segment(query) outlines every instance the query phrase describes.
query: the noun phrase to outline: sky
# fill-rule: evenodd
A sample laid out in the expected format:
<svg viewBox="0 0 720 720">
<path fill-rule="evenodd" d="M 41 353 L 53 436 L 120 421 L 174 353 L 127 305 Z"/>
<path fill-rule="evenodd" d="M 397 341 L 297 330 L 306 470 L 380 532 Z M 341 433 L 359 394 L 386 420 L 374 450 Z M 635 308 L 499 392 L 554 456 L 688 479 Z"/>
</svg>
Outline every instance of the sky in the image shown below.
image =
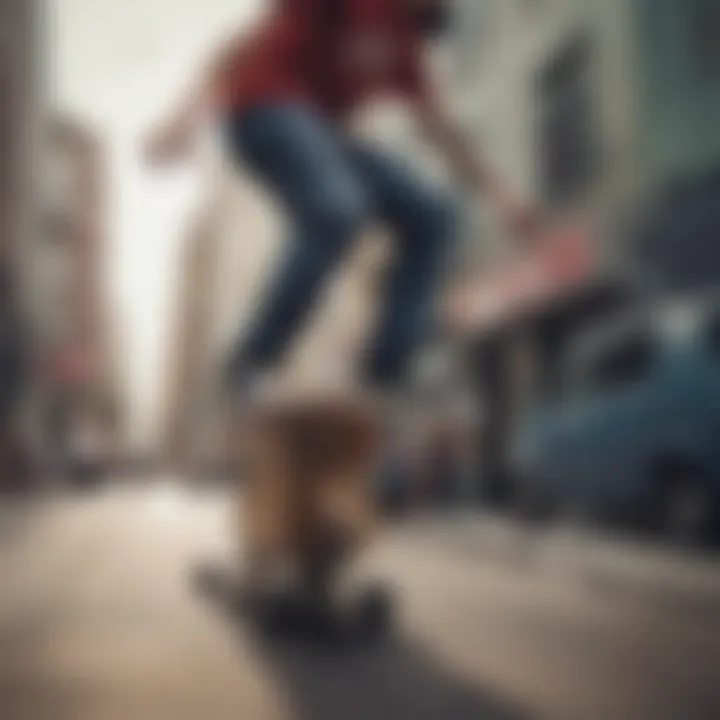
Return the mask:
<svg viewBox="0 0 720 720">
<path fill-rule="evenodd" d="M 127 363 L 131 442 L 148 442 L 158 430 L 160 386 L 183 228 L 197 203 L 202 178 L 197 168 L 189 167 L 161 172 L 149 172 L 142 164 L 138 150 L 141 139 L 168 108 L 216 41 L 226 36 L 228 28 L 240 27 L 251 20 L 267 0 L 53 0 L 48 16 L 48 39 L 51 50 L 50 88 L 54 104 L 91 126 L 107 143 L 108 197 L 108 276 L 113 300 L 117 308 Z"/>
</svg>

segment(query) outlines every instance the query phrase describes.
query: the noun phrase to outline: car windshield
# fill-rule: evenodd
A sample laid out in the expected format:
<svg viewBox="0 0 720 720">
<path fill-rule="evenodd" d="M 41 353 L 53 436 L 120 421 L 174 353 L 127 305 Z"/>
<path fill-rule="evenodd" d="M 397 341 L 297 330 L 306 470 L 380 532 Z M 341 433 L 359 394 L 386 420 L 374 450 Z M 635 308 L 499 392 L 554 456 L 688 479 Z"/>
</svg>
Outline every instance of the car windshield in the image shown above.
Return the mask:
<svg viewBox="0 0 720 720">
<path fill-rule="evenodd" d="M 542 399 L 550 403 L 609 391 L 641 380 L 649 370 L 661 347 L 677 346 L 690 342 L 700 334 L 705 343 L 710 342 L 720 355 L 720 299 L 716 293 L 704 296 L 695 295 L 672 298 L 624 313 L 619 317 L 601 323 L 584 332 L 572 342 L 563 354 L 559 366 L 559 379 L 555 392 Z"/>
<path fill-rule="evenodd" d="M 659 340 L 651 322 L 634 317 L 598 329 L 582 338 L 569 354 L 564 374 L 565 380 L 563 396 L 566 400 L 581 397 L 604 394 L 632 386 L 647 376 L 658 353 Z"/>
</svg>

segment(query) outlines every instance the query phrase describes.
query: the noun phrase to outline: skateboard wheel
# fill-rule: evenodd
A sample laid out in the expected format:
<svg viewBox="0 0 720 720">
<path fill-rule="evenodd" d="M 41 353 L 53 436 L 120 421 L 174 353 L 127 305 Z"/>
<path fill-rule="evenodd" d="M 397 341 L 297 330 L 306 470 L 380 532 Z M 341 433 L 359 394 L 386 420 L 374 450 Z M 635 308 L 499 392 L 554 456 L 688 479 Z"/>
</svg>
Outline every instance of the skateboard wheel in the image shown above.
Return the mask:
<svg viewBox="0 0 720 720">
<path fill-rule="evenodd" d="M 255 616 L 261 629 L 273 635 L 277 635 L 308 639 L 319 638 L 332 633 L 336 622 L 336 618 L 331 607 L 300 592 L 289 590 L 285 590 L 267 594 L 257 602 Z"/>
<path fill-rule="evenodd" d="M 219 566 L 209 563 L 202 563 L 191 568 L 190 575 L 190 580 L 192 587 L 202 595 L 210 597 L 217 597 L 225 595 L 227 593 L 230 582 L 228 574 Z"/>
<path fill-rule="evenodd" d="M 386 589 L 378 587 L 366 590 L 359 599 L 355 611 L 355 621 L 358 631 L 367 637 L 376 638 L 384 636 L 389 630 L 392 612 L 392 599 L 390 594 Z"/>
<path fill-rule="evenodd" d="M 253 612 L 257 604 L 259 591 L 248 584 L 242 582 L 230 572 L 219 566 L 207 564 L 201 564 L 191 570 L 191 583 L 194 588 L 201 596 L 221 604 L 226 610 L 237 613 L 248 612 Z"/>
</svg>

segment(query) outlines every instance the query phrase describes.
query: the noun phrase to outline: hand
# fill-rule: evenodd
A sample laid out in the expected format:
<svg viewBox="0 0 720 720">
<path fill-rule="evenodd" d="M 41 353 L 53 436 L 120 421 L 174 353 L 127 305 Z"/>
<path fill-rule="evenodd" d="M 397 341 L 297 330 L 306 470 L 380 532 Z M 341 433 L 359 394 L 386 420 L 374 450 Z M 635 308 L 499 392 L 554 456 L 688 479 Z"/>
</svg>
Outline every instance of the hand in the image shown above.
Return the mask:
<svg viewBox="0 0 720 720">
<path fill-rule="evenodd" d="M 194 135 L 187 124 L 177 120 L 159 128 L 152 133 L 144 144 L 144 157 L 149 166 L 161 166 L 171 164 L 185 158 L 190 152 Z"/>
<path fill-rule="evenodd" d="M 545 221 L 539 209 L 531 205 L 504 196 L 500 201 L 500 211 L 501 219 L 514 237 L 523 243 L 537 241 L 544 231 L 545 227 Z"/>
<path fill-rule="evenodd" d="M 523 205 L 520 204 L 510 209 L 506 217 L 506 221 L 510 230 L 517 239 L 521 241 L 537 241 L 542 234 L 545 228 L 545 222 L 540 212 L 537 208 L 530 205 Z"/>
</svg>

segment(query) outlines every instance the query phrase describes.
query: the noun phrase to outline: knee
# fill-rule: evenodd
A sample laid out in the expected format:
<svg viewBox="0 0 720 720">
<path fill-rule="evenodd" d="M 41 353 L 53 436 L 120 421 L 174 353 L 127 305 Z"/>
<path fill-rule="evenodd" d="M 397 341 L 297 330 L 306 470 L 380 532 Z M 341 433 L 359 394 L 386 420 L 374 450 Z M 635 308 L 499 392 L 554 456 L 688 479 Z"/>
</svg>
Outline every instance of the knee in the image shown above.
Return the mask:
<svg viewBox="0 0 720 720">
<path fill-rule="evenodd" d="M 416 211 L 409 216 L 407 230 L 411 238 L 411 245 L 421 252 L 416 255 L 416 261 L 420 266 L 439 271 L 452 252 L 457 232 L 458 214 L 457 208 L 451 200 L 441 196 L 432 195 L 425 198 L 422 202 L 417 204 Z"/>
<path fill-rule="evenodd" d="M 369 205 L 366 198 L 362 192 L 353 189 L 348 191 L 326 192 L 318 198 L 309 210 L 309 218 L 315 231 L 315 236 L 318 242 L 335 244 L 340 246 L 349 241 L 364 228 L 370 217 Z"/>
</svg>

